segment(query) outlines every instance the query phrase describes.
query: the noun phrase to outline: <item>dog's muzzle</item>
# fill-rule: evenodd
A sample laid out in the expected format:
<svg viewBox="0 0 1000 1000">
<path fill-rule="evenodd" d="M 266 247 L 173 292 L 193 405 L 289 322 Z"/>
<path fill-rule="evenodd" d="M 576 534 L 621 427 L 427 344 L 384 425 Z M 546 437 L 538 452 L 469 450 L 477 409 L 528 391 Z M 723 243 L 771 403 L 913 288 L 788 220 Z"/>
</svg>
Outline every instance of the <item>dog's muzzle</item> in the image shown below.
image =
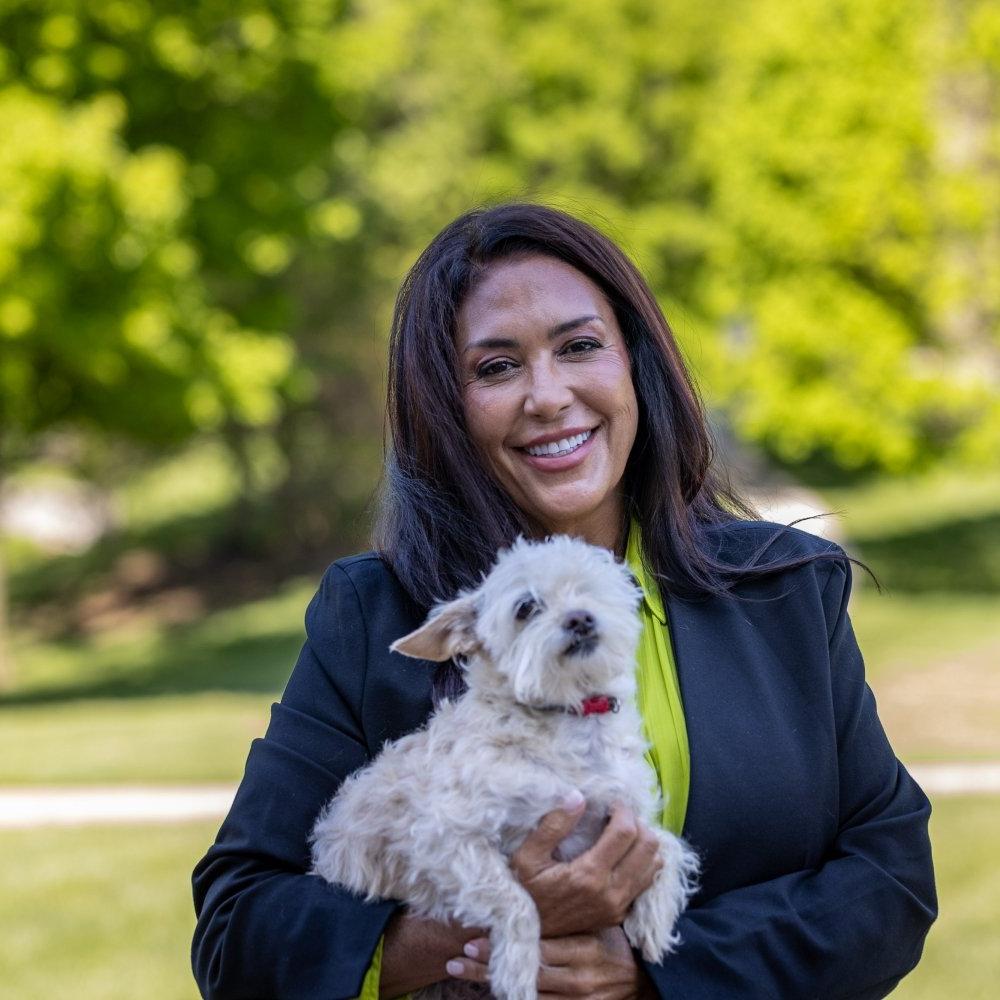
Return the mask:
<svg viewBox="0 0 1000 1000">
<path fill-rule="evenodd" d="M 570 641 L 563 651 L 564 655 L 588 655 L 596 648 L 599 638 L 594 616 L 585 610 L 575 610 L 567 613 L 562 622 L 563 631 L 570 635 Z"/>
<path fill-rule="evenodd" d="M 563 655 L 572 656 L 585 656 L 590 654 L 597 648 L 599 637 L 596 635 L 583 638 L 575 639 L 566 646 L 563 651 Z"/>
<path fill-rule="evenodd" d="M 577 637 L 584 637 L 596 633 L 596 620 L 590 612 L 583 610 L 574 610 L 566 613 L 562 622 L 563 630 Z"/>
</svg>

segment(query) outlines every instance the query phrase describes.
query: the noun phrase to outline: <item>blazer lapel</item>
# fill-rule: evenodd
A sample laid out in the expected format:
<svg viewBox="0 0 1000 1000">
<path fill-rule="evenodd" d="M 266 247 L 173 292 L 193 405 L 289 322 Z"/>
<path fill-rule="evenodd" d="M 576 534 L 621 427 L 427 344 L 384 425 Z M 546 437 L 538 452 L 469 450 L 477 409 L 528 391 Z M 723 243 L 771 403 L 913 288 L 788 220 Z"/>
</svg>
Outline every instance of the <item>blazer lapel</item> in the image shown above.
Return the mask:
<svg viewBox="0 0 1000 1000">
<path fill-rule="evenodd" d="M 727 851 L 734 836 L 734 819 L 750 808 L 761 765 L 760 740 L 767 737 L 753 724 L 755 663 L 762 654 L 760 643 L 736 601 L 714 597 L 691 602 L 664 591 L 665 600 L 686 725 L 690 755 L 690 785 L 682 836 L 707 860 Z"/>
<path fill-rule="evenodd" d="M 713 767 L 711 747 L 706 737 L 712 728 L 705 725 L 712 711 L 711 681 L 705 666 L 723 654 L 723 650 L 713 650 L 713 633 L 706 625 L 703 606 L 675 596 L 664 588 L 663 595 L 683 706 L 690 756 L 690 772 L 688 800 L 683 829 L 684 837 L 693 842 L 701 842 L 708 831 L 706 822 L 708 816 L 703 804 L 713 782 Z"/>
</svg>

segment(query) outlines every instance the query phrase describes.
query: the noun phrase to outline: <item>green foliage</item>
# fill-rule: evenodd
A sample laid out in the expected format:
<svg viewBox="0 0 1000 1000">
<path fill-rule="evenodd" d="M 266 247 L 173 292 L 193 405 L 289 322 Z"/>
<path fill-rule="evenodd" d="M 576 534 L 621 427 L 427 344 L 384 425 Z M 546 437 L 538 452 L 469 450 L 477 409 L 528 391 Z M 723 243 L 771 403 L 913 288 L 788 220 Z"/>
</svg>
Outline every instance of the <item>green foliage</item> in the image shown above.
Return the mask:
<svg viewBox="0 0 1000 1000">
<path fill-rule="evenodd" d="M 138 430 L 152 438 L 175 435 L 189 428 L 177 399 L 183 395 L 193 349 L 181 333 L 175 304 L 176 278 L 163 261 L 183 252 L 176 225 L 184 207 L 176 155 L 166 148 L 149 148 L 133 155 L 121 147 L 117 135 L 125 111 L 122 99 L 109 93 L 67 107 L 15 84 L 0 91 L 0 118 L 7 138 L 0 163 L 0 185 L 6 194 L 0 225 L 0 273 L 4 282 L 0 309 L 0 380 L 0 426 L 32 435 L 63 418 L 77 418 L 112 427 L 146 414 Z M 147 200 L 143 192 L 148 186 L 155 196 Z M 121 277 L 109 283 L 109 271 Z"/>
<path fill-rule="evenodd" d="M 25 436 L 66 420 L 163 442 L 200 428 L 280 426 L 289 477 L 358 499 L 378 458 L 372 427 L 379 394 L 381 345 L 361 333 L 385 328 L 389 301 L 407 266 L 437 228 L 471 204 L 511 197 L 542 198 L 596 221 L 629 249 L 650 279 L 714 405 L 726 410 L 741 433 L 790 463 L 823 454 L 842 468 L 916 469 L 953 450 L 972 462 L 994 462 L 1000 440 L 998 89 L 1000 26 L 990 0 L 822 0 L 812 3 L 730 0 L 707 4 L 536 0 L 338 2 L 333 0 L 150 5 L 143 0 L 87 5 L 50 0 L 42 4 L 8 3 L 0 15 L 0 127 L 8 138 L 0 155 L 0 347 L 3 351 L 1 426 Z M 347 457 L 310 462 L 323 433 L 336 433 Z"/>
<path fill-rule="evenodd" d="M 731 405 L 737 427 L 790 460 L 805 458 L 817 444 L 826 447 L 843 468 L 871 464 L 899 472 L 938 458 L 950 447 L 972 462 L 995 461 L 999 430 L 996 399 L 1000 360 L 999 273 L 985 243 L 1000 238 L 995 95 L 973 109 L 946 98 L 958 75 L 970 72 L 996 88 L 998 64 L 962 56 L 968 26 L 993 5 L 903 0 L 874 4 L 861 0 L 794 5 L 765 1 L 746 5 L 741 29 L 725 35 L 713 114 L 700 121 L 699 161 L 712 180 L 714 211 L 725 233 L 705 262 L 710 279 L 707 306 L 730 340 L 727 363 L 713 373 L 712 384 Z M 983 146 L 955 157 L 954 143 Z M 959 19 L 949 34 L 940 23 L 950 13 Z"/>
<path fill-rule="evenodd" d="M 381 249 L 375 261 L 380 278 L 393 283 L 436 230 L 470 205 L 506 198 L 540 198 L 595 221 L 627 246 L 668 301 L 687 302 L 698 279 L 697 262 L 713 237 L 714 223 L 705 211 L 704 178 L 694 170 L 689 148 L 696 121 L 708 111 L 706 83 L 714 71 L 716 37 L 726 18 L 725 4 L 713 5 L 527 2 L 523 0 L 456 5 L 437 0 L 359 6 L 333 37 L 332 85 L 344 95 L 350 125 L 340 140 L 350 185 L 381 226 Z"/>
<path fill-rule="evenodd" d="M 996 265 L 1000 218 L 997 193 L 996 18 L 989 3 L 834 0 L 807 4 L 728 2 L 707 5 L 513 2 L 455 6 L 425 0 L 360 7 L 337 35 L 337 87 L 349 93 L 357 136 L 357 190 L 392 218 L 400 250 L 386 273 L 396 274 L 434 230 L 470 202 L 506 196 L 540 197 L 586 215 L 625 243 L 645 269 L 712 401 L 726 410 L 740 432 L 792 464 L 820 452 L 842 468 L 915 469 L 954 451 L 971 463 L 995 462 L 1000 439 L 1000 270 Z M 946 97 L 955 90 L 978 94 L 978 104 Z"/>
<path fill-rule="evenodd" d="M 245 207 L 234 210 L 225 197 L 206 198 L 218 183 L 250 190 L 256 181 L 236 150 L 253 159 L 266 139 L 258 121 L 256 150 L 230 125 L 193 121 L 210 94 L 220 115 L 247 90 L 268 86 L 268 60 L 257 53 L 277 30 L 263 13 L 245 18 L 231 54 L 210 51 L 193 40 L 201 25 L 183 19 L 211 18 L 211 8 L 172 16 L 138 1 L 105 5 L 9 5 L 0 22 L 5 79 L 0 89 L 0 125 L 6 138 L 0 158 L 0 281 L 1 422 L 8 450 L 51 426 L 69 423 L 161 445 L 229 421 L 249 426 L 272 424 L 280 412 L 280 391 L 289 384 L 295 352 L 274 309 L 245 308 L 244 296 L 229 293 L 213 258 L 237 259 L 252 277 L 272 274 L 285 260 L 287 237 L 259 224 L 253 229 Z M 216 10 L 219 31 L 230 20 Z M 236 167 L 238 182 L 225 172 Z"/>
</svg>

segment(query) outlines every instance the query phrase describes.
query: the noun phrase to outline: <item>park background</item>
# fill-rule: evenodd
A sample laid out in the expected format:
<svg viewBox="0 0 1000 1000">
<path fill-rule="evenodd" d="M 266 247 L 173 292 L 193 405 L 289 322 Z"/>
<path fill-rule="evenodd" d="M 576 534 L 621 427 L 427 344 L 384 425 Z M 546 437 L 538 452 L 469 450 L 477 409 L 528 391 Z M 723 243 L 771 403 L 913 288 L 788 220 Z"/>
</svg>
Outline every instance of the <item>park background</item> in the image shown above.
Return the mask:
<svg viewBox="0 0 1000 1000">
<path fill-rule="evenodd" d="M 475 204 L 513 198 L 542 200 L 587 218 L 621 243 L 649 279 L 694 371 L 734 475 L 774 518 L 824 510 L 820 528 L 873 567 L 883 592 L 857 570 L 851 612 L 886 726 L 899 756 L 910 766 L 1000 761 L 1000 5 L 988 0 L 575 0 L 272 0 L 2 1 L 0 19 L 0 785 L 7 791 L 40 787 L 232 786 L 303 641 L 302 614 L 328 561 L 364 547 L 381 457 L 385 343 L 395 289 L 422 246 L 452 217 Z M 0 826 L 0 966 L 5 997 L 189 998 L 190 869 L 213 839 L 217 818 L 177 823 Z M 1000 793 L 931 794 L 941 910 L 920 966 L 897 991 L 904 999 L 993 996 L 1000 967 Z"/>
</svg>

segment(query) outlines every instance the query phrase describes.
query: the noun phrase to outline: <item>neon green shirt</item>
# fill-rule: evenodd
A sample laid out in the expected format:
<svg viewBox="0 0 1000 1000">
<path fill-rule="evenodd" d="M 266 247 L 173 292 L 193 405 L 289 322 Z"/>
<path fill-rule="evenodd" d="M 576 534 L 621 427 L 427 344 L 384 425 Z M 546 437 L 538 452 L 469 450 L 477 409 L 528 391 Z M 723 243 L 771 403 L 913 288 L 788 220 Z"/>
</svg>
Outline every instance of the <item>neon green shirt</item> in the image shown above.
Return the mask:
<svg viewBox="0 0 1000 1000">
<path fill-rule="evenodd" d="M 690 779 L 690 756 L 682 700 L 665 610 L 656 580 L 644 564 L 638 525 L 632 521 L 626 553 L 626 561 L 639 582 L 645 596 L 640 611 L 643 626 L 637 653 L 638 705 L 649 747 L 646 756 L 657 776 L 665 805 L 661 815 L 661 826 L 679 835 L 684 824 Z"/>
<path fill-rule="evenodd" d="M 379 996 L 380 978 L 384 945 L 384 934 L 378 941 L 370 966 L 363 981 L 361 992 L 356 1000 L 378 1000 Z M 406 1000 L 410 997 L 410 994 L 405 994 Z"/>
<path fill-rule="evenodd" d="M 653 576 L 644 565 L 638 524 L 632 521 L 626 553 L 626 561 L 639 583 L 645 597 L 640 610 L 642 630 L 637 651 L 637 698 L 647 740 L 651 745 L 645 756 L 655 772 L 665 804 L 660 820 L 663 827 L 679 835 L 683 826 L 689 790 L 690 772 L 689 748 L 678 677 L 669 634 L 667 618 L 659 588 Z M 378 1000 L 384 937 L 379 940 L 358 1000 Z"/>
</svg>

